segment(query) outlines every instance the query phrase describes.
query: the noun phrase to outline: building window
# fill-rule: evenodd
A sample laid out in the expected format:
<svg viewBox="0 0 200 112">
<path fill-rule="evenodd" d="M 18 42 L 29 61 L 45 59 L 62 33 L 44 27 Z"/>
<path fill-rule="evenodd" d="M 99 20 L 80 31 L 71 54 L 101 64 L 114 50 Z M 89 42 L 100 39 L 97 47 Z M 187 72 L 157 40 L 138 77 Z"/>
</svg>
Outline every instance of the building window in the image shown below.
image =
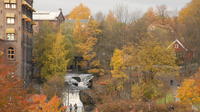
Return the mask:
<svg viewBox="0 0 200 112">
<path fill-rule="evenodd" d="M 179 48 L 179 44 L 175 44 L 175 48 L 178 49 Z"/>
<path fill-rule="evenodd" d="M 11 17 L 7 17 L 7 24 L 14 24 L 15 22 L 15 18 Z"/>
<path fill-rule="evenodd" d="M 5 6 L 5 8 L 10 8 L 10 4 L 8 3 L 6 3 Z"/>
<path fill-rule="evenodd" d="M 15 40 L 15 34 L 13 33 L 7 33 L 6 37 L 8 37 L 5 39 L 10 40 Z"/>
<path fill-rule="evenodd" d="M 11 4 L 11 8 L 14 9 L 16 9 L 16 4 Z"/>
<path fill-rule="evenodd" d="M 17 9 L 16 8 L 16 3 L 5 3 L 5 8 Z"/>
<path fill-rule="evenodd" d="M 15 58 L 15 49 L 13 47 L 9 47 L 8 50 L 8 59 L 10 60 L 14 60 Z"/>
</svg>

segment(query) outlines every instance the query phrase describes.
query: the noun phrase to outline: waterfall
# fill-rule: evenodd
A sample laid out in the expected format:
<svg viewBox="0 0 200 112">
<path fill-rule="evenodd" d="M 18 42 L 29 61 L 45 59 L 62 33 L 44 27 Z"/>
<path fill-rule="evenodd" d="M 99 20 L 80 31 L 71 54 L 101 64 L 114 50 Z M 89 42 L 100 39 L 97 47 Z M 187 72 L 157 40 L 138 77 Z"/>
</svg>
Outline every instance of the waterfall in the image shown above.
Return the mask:
<svg viewBox="0 0 200 112">
<path fill-rule="evenodd" d="M 69 105 L 71 104 L 73 106 L 73 110 L 74 110 L 74 105 L 77 104 L 78 108 L 77 112 L 84 112 L 84 106 L 80 99 L 80 91 L 83 90 L 88 89 L 88 87 L 90 84 L 90 80 L 94 79 L 93 78 L 93 75 L 89 74 L 67 74 L 65 77 L 66 86 L 65 90 L 63 94 L 63 102 L 64 106 L 67 106 L 68 108 L 67 112 L 69 112 Z M 71 111 L 73 112 L 75 111 Z"/>
</svg>

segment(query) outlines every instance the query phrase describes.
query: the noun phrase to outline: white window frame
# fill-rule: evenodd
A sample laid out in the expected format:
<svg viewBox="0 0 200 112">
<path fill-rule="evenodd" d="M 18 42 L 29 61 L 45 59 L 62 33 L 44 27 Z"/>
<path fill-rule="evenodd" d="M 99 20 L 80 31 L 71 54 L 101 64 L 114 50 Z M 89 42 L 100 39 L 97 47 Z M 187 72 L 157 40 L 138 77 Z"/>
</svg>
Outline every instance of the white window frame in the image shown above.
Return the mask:
<svg viewBox="0 0 200 112">
<path fill-rule="evenodd" d="M 8 8 L 6 9 L 10 8 L 11 8 L 11 7 L 10 3 L 5 3 L 5 8 Z"/>
<path fill-rule="evenodd" d="M 7 17 L 6 20 L 7 24 L 15 24 L 15 18 L 13 17 Z"/>
<path fill-rule="evenodd" d="M 12 40 L 10 41 L 15 40 L 15 34 L 13 33 L 7 33 L 6 36 L 6 40 Z"/>
<path fill-rule="evenodd" d="M 12 9 L 16 9 L 16 5 L 17 4 L 13 3 L 9 5 L 12 5 L 10 6 Z"/>
</svg>

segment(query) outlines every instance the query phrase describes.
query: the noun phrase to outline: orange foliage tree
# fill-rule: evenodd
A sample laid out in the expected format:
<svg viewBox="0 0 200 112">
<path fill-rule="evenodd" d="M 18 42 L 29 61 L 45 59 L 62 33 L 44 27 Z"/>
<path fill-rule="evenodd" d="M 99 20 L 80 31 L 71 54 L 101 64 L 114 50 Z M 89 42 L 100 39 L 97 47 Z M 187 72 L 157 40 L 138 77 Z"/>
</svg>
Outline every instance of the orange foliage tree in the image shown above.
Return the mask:
<svg viewBox="0 0 200 112">
<path fill-rule="evenodd" d="M 27 93 L 25 89 L 23 88 L 23 84 L 16 75 L 14 75 L 12 71 L 13 71 L 13 66 L 10 66 L 6 64 L 4 64 L 5 62 L 1 57 L 0 62 L 0 112 L 27 112 L 29 108 L 30 104 L 30 102 L 28 102 L 28 98 L 29 98 Z"/>
<path fill-rule="evenodd" d="M 59 98 L 56 96 L 53 97 L 50 101 L 46 102 L 47 101 L 47 97 L 44 95 L 36 95 L 32 96 L 32 99 L 35 104 L 34 103 L 31 107 L 31 111 L 29 112 L 64 112 L 66 108 L 67 107 L 61 106 L 61 102 Z"/>
<path fill-rule="evenodd" d="M 194 79 L 188 79 L 184 81 L 182 85 L 178 90 L 178 94 L 177 97 L 181 99 L 180 100 L 184 103 L 187 103 L 195 105 L 198 104 L 200 104 L 200 84 L 199 82 L 200 80 Z"/>
<path fill-rule="evenodd" d="M 200 76 L 200 70 L 199 72 L 195 74 L 195 78 L 188 79 L 184 80 L 184 81 L 181 86 L 178 90 L 178 94 L 177 97 L 184 103 L 195 105 L 200 104 L 200 78 L 199 80 Z"/>
</svg>

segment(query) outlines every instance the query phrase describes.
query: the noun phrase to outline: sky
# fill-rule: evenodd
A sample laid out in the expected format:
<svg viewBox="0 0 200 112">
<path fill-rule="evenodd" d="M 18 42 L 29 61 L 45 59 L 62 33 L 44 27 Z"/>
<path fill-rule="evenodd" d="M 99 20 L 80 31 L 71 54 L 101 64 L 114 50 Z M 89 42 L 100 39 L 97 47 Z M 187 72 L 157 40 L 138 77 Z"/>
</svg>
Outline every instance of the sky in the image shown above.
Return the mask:
<svg viewBox="0 0 200 112">
<path fill-rule="evenodd" d="M 34 0 L 34 8 L 39 11 L 58 11 L 59 8 L 62 8 L 64 14 L 68 14 L 73 8 L 81 3 L 85 4 L 87 6 L 91 9 L 92 13 L 94 14 L 100 11 L 104 13 L 106 13 L 110 10 L 114 10 L 117 5 L 122 5 L 128 8 L 130 12 L 135 12 L 139 11 L 144 12 L 149 8 L 151 7 L 155 7 L 159 5 L 166 5 L 170 11 L 178 11 L 191 1 L 192 0 Z"/>
</svg>

